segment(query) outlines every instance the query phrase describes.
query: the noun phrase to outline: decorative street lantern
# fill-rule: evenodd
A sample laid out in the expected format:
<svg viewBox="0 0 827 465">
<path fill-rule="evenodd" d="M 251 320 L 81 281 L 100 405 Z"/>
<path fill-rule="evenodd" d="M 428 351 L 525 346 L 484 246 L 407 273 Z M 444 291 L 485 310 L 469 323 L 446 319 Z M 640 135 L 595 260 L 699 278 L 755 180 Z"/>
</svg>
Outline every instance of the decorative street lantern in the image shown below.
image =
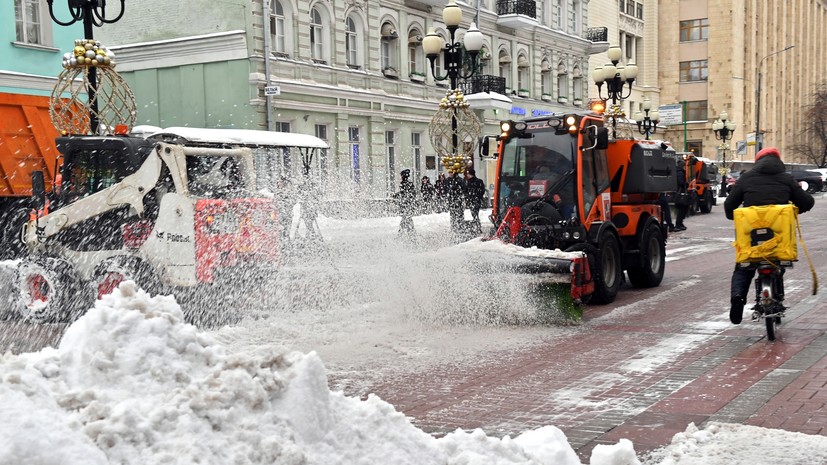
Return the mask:
<svg viewBox="0 0 827 465">
<path fill-rule="evenodd" d="M 479 138 L 481 127 L 476 115 L 469 109 L 469 104 L 458 87 L 458 78 L 466 79 L 474 75 L 476 70 L 477 56 L 483 44 L 483 36 L 473 22 L 466 33 L 462 44 L 456 40 L 455 36 L 462 19 L 462 11 L 454 0 L 450 0 L 443 12 L 443 20 L 450 34 L 449 42 L 445 43 L 432 27 L 422 42 L 423 49 L 430 63 L 431 73 L 436 81 L 450 80 L 450 89 L 440 103 L 439 109 L 433 117 L 429 127 L 429 133 L 433 147 L 437 152 L 443 165 L 451 174 L 464 172 L 470 163 Z M 436 74 L 435 61 L 444 50 L 444 67 L 447 73 L 441 76 Z M 463 73 L 463 65 L 466 55 L 469 59 L 469 68 Z"/>
<path fill-rule="evenodd" d="M 716 139 L 723 141 L 719 146 L 720 153 L 722 154 L 722 163 L 721 170 L 722 178 L 718 196 L 721 197 L 726 197 L 726 185 L 727 163 L 726 157 L 729 147 L 727 141 L 732 139 L 733 134 L 736 128 L 736 124 L 732 121 L 728 121 L 728 115 L 725 111 L 720 114 L 719 118 L 714 122 L 712 126 Z"/>
</svg>

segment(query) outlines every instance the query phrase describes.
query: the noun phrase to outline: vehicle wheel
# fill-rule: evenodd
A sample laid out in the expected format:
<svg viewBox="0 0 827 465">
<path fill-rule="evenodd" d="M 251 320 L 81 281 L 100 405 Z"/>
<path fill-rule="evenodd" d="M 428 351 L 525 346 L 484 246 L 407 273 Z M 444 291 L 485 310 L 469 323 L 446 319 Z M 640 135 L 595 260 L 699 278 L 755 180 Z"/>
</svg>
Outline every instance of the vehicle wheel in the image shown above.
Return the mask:
<svg viewBox="0 0 827 465">
<path fill-rule="evenodd" d="M 634 287 L 642 288 L 646 288 L 659 286 L 663 278 L 665 267 L 665 244 L 662 231 L 657 225 L 650 223 L 644 230 L 642 234 L 640 246 L 640 267 L 628 268 L 628 275 L 630 281 Z"/>
<path fill-rule="evenodd" d="M 0 259 L 13 259 L 21 257 L 25 249 L 23 242 L 21 240 L 21 232 L 28 219 L 28 210 L 25 202 L 12 202 L 0 212 Z"/>
<path fill-rule="evenodd" d="M 595 277 L 595 291 L 591 300 L 592 303 L 601 304 L 607 304 L 613 302 L 618 292 L 622 278 L 622 268 L 620 247 L 616 237 L 612 233 L 607 233 L 602 236 L 599 244 L 598 265 Z"/>
<path fill-rule="evenodd" d="M 776 338 L 776 326 L 779 319 L 775 317 L 765 317 L 764 320 L 766 325 L 767 337 L 769 341 L 774 341 Z"/>
<path fill-rule="evenodd" d="M 99 300 L 104 296 L 113 292 L 123 281 L 130 280 L 134 281 L 140 288 L 150 293 L 157 293 L 159 287 L 157 279 L 153 271 L 146 263 L 135 257 L 127 256 L 115 257 L 103 261 L 96 269 L 91 282 L 91 292 L 94 297 Z"/>
<path fill-rule="evenodd" d="M 817 192 L 817 186 L 813 183 L 806 183 L 807 185 L 806 189 L 804 190 L 808 193 L 813 194 Z"/>
<path fill-rule="evenodd" d="M 704 193 L 702 202 L 700 202 L 699 207 L 700 212 L 705 214 L 711 212 L 714 200 L 711 190 L 707 189 Z"/>
<path fill-rule="evenodd" d="M 58 258 L 38 256 L 31 258 L 24 259 L 18 267 L 16 278 L 15 293 L 16 308 L 21 317 L 25 320 L 37 323 L 44 323 L 64 321 L 68 315 L 76 313 L 85 306 L 88 301 L 83 298 L 85 294 L 76 271 L 67 261 Z"/>
</svg>

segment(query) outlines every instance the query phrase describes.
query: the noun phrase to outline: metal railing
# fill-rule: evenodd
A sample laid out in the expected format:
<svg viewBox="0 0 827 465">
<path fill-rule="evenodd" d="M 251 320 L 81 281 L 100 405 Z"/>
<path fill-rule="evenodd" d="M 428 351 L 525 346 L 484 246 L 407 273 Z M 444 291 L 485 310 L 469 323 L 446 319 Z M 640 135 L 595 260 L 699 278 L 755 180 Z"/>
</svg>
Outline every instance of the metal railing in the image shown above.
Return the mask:
<svg viewBox="0 0 827 465">
<path fill-rule="evenodd" d="M 524 15 L 536 19 L 536 2 L 533 0 L 497 0 L 497 11 L 498 15 L 508 15 L 513 14 Z"/>
<path fill-rule="evenodd" d="M 608 27 L 591 27 L 586 30 L 585 37 L 588 40 L 592 42 L 608 42 Z"/>
<path fill-rule="evenodd" d="M 496 92 L 505 96 L 506 78 L 492 75 L 475 75 L 470 78 L 460 82 L 460 90 L 466 95 L 484 92 Z"/>
</svg>

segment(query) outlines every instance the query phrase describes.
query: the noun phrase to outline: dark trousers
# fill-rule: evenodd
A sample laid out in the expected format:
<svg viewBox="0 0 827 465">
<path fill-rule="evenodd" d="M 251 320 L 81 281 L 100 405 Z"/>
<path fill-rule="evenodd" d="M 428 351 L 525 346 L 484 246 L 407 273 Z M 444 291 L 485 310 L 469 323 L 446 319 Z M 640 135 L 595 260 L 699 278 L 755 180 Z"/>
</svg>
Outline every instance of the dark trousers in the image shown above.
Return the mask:
<svg viewBox="0 0 827 465">
<path fill-rule="evenodd" d="M 755 276 L 756 269 L 755 265 L 743 266 L 740 264 L 736 264 L 733 273 L 731 283 L 731 299 L 740 298 L 744 299 L 744 301 L 748 301 L 748 295 L 751 283 Z M 778 289 L 779 297 L 782 301 L 784 296 L 783 287 L 783 281 L 781 281 L 782 285 L 780 289 Z M 782 267 L 781 274 L 783 275 L 785 270 Z"/>
<path fill-rule="evenodd" d="M 671 216 L 671 210 L 668 202 L 668 198 L 664 195 L 659 196 L 658 204 L 660 205 L 662 213 L 663 223 L 670 227 L 674 227 Z"/>
<path fill-rule="evenodd" d="M 684 206 L 676 206 L 677 218 L 676 216 L 675 225 L 678 226 L 684 226 L 683 221 L 685 218 L 688 212 L 688 205 Z"/>
</svg>

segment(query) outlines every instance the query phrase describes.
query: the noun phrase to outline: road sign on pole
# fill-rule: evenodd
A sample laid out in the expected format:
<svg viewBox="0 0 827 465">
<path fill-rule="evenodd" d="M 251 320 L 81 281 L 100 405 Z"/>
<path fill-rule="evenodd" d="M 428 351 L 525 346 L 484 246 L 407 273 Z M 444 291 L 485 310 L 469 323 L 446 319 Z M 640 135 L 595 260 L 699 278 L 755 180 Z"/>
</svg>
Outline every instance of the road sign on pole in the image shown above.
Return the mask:
<svg viewBox="0 0 827 465">
<path fill-rule="evenodd" d="M 682 104 L 671 104 L 669 105 L 662 105 L 658 107 L 659 115 L 659 124 L 666 125 L 677 125 L 683 123 Z"/>
<path fill-rule="evenodd" d="M 265 86 L 264 89 L 265 96 L 276 96 L 280 95 L 280 86 Z"/>
</svg>

